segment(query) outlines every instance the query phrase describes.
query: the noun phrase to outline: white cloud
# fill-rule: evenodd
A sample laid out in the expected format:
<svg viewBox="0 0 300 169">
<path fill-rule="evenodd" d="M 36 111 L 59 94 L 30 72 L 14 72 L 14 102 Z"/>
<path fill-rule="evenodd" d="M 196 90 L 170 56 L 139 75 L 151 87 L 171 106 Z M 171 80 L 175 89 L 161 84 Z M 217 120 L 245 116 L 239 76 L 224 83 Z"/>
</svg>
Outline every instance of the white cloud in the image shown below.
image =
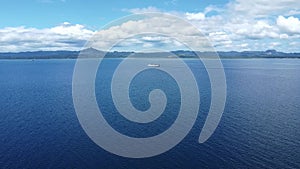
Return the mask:
<svg viewBox="0 0 300 169">
<path fill-rule="evenodd" d="M 280 45 L 282 43 L 276 42 L 271 42 L 270 44 L 271 48 L 273 48 Z"/>
<path fill-rule="evenodd" d="M 126 45 L 127 49 L 124 50 L 132 50 L 132 46 L 136 50 L 140 50 L 140 47 L 156 47 L 162 49 L 169 50 L 173 50 L 186 49 L 182 44 L 188 44 L 193 48 L 199 50 L 208 47 L 208 42 L 202 34 L 200 34 L 199 30 L 189 24 L 184 20 L 178 18 L 163 14 L 156 14 L 137 20 L 133 20 L 127 21 L 118 25 L 115 25 L 104 30 L 99 31 L 94 38 L 91 46 L 98 49 L 102 50 L 106 50 L 112 46 L 114 42 L 119 42 L 117 41 L 122 40 L 125 42 L 121 42 L 115 46 L 125 47 L 123 46 Z M 145 33 L 144 35 L 140 35 L 141 31 Z M 152 32 L 155 33 L 157 34 L 152 34 Z M 181 42 L 176 41 L 180 40 Z M 131 48 L 130 46 L 131 41 Z"/>
<path fill-rule="evenodd" d="M 288 35 L 284 33 L 285 34 L 280 34 L 280 39 L 288 39 L 289 37 L 289 35 Z"/>
<path fill-rule="evenodd" d="M 300 1 L 298 0 L 271 0 L 273 1 L 267 0 L 238 0 L 231 2 L 229 5 L 230 10 L 231 10 L 238 13 L 242 15 L 245 15 L 249 17 L 267 17 L 271 15 L 276 15 L 281 14 L 292 9 L 299 9 L 300 7 Z"/>
<path fill-rule="evenodd" d="M 228 48 L 228 49 L 232 48 L 232 43 L 233 43 L 229 37 L 227 33 L 223 32 L 210 32 L 208 36 L 210 40 L 214 45 L 216 47 L 220 47 L 220 46 L 224 48 Z"/>
<path fill-rule="evenodd" d="M 94 32 L 85 28 L 83 25 L 77 24 L 73 25 L 67 22 L 64 22 L 63 24 L 49 29 L 49 32 L 60 35 L 65 36 L 69 38 L 86 39 L 90 38 L 93 34 Z"/>
<path fill-rule="evenodd" d="M 294 16 L 290 16 L 287 18 L 279 15 L 295 15 L 299 13 L 300 9 L 300 0 L 275 0 L 271 1 L 267 0 L 254 0 L 250 1 L 246 0 L 235 0 L 224 6 L 223 10 L 216 8 L 217 14 L 208 17 L 206 14 L 209 9 L 208 7 L 200 13 L 204 14 L 202 18 L 197 20 L 188 20 L 195 25 L 206 35 L 207 35 L 216 46 L 217 49 L 224 49 L 224 47 L 230 48 L 234 50 L 244 49 L 243 44 L 248 44 L 248 48 L 252 50 L 265 50 L 270 46 L 254 45 L 258 41 L 262 42 L 282 40 L 281 41 L 299 40 L 300 36 L 300 20 Z M 220 41 L 225 35 L 226 34 L 227 38 L 231 40 Z M 283 43 L 274 46 L 278 47 L 284 45 Z M 215 32 L 224 32 L 221 34 L 215 34 Z"/>
<path fill-rule="evenodd" d="M 245 48 L 249 46 L 249 44 L 248 43 L 244 43 L 240 45 L 242 48 Z"/>
<path fill-rule="evenodd" d="M 186 12 L 188 13 L 185 13 L 187 21 L 188 20 L 204 20 L 205 18 L 205 14 L 200 12 L 198 13 L 192 13 Z"/>
<path fill-rule="evenodd" d="M 77 24 L 73 25 L 66 22 L 56 27 L 42 29 L 21 27 L 8 27 L 0 29 L 0 52 L 4 52 L 8 51 L 12 52 L 23 51 L 51 50 L 77 50 L 81 48 L 87 40 L 91 38 L 94 33 L 94 31 L 87 29 L 82 25 Z"/>
<path fill-rule="evenodd" d="M 283 31 L 289 34 L 300 34 L 300 21 L 299 19 L 292 16 L 291 16 L 287 18 L 286 18 L 283 16 L 279 16 L 276 21 L 279 28 Z"/>
<path fill-rule="evenodd" d="M 274 26 L 269 24 L 267 21 L 261 20 L 255 21 L 257 20 L 252 20 L 254 21 L 247 21 L 235 24 L 233 23 L 226 24 L 227 28 L 228 31 L 229 29 L 229 32 L 241 37 L 241 38 L 248 39 L 256 39 L 273 38 L 277 38 L 280 36 L 278 32 L 278 29 Z"/>
<path fill-rule="evenodd" d="M 247 49 L 256 50 L 265 50 L 269 47 L 276 47 L 283 49 L 283 45 L 291 43 L 299 44 L 300 34 L 300 19 L 296 17 L 300 12 L 300 0 L 235 0 L 230 2 L 222 7 L 208 6 L 202 11 L 193 12 L 183 11 L 169 11 L 164 13 L 172 14 L 182 18 L 196 26 L 203 34 L 209 38 L 217 50 L 243 50 Z M 46 50 L 77 50 L 83 45 L 85 41 L 90 39 L 95 32 L 82 25 L 66 23 L 50 28 L 41 29 L 21 27 L 9 27 L 0 29 L 0 51 Z M 165 18 L 155 17 L 149 19 L 131 20 L 98 32 L 96 37 L 101 40 L 97 41 L 97 47 L 106 48 L 117 40 L 125 40 L 118 45 L 125 48 L 133 49 L 129 46 L 145 47 L 168 46 L 180 49 L 183 45 L 170 37 L 158 36 L 150 36 L 134 37 L 130 39 L 123 39 L 139 31 L 158 31 L 164 34 L 174 34 L 174 37 L 179 37 L 185 41 L 193 42 L 193 46 L 202 46 L 201 42 L 194 40 L 199 36 L 197 31 L 190 27 L 187 27 L 180 22 L 175 21 L 171 21 Z M 162 12 L 162 10 L 152 6 L 144 8 L 125 9 L 123 10 L 131 13 Z M 300 49 L 292 48 L 298 50 Z"/>
<path fill-rule="evenodd" d="M 293 9 L 289 11 L 284 15 L 286 16 L 299 15 L 300 15 L 300 10 L 297 10 Z"/>
</svg>

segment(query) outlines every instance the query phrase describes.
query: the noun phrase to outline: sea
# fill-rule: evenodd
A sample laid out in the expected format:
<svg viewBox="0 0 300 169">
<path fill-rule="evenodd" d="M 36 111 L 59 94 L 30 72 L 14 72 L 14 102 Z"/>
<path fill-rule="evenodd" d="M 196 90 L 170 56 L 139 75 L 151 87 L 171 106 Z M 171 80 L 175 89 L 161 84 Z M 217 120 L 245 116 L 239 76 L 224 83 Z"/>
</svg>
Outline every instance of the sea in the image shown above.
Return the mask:
<svg viewBox="0 0 300 169">
<path fill-rule="evenodd" d="M 198 116 L 191 130 L 182 141 L 170 150 L 156 156 L 145 158 L 131 158 L 119 156 L 107 151 L 93 142 L 80 125 L 74 106 L 72 94 L 72 80 L 76 59 L 48 59 L 40 60 L 0 60 L 0 168 L 4 169 L 71 168 L 86 169 L 90 168 L 117 169 L 129 168 L 158 169 L 187 169 L 216 168 L 241 169 L 245 168 L 258 169 L 264 168 L 277 169 L 300 169 L 300 59 L 222 59 L 226 79 L 227 91 L 225 108 L 219 124 L 212 136 L 206 142 L 199 144 L 198 139 L 208 113 L 211 102 L 211 85 L 207 70 L 214 67 L 205 67 L 201 61 L 192 59 L 184 59 L 197 81 L 200 97 Z M 102 67 L 98 70 L 95 82 L 95 94 L 99 108 L 108 123 L 118 132 L 131 137 L 143 138 L 154 136 L 168 129 L 176 119 L 181 104 L 179 87 L 175 80 L 167 73 L 156 69 L 152 67 L 140 73 L 132 80 L 129 90 L 129 97 L 134 107 L 139 110 L 144 111 L 150 107 L 148 96 L 152 89 L 160 89 L 165 92 L 167 100 L 166 107 L 161 117 L 150 123 L 136 123 L 128 120 L 118 113 L 111 96 L 111 83 L 112 75 L 123 59 L 104 59 Z M 178 67 L 178 73 L 182 72 Z"/>
</svg>

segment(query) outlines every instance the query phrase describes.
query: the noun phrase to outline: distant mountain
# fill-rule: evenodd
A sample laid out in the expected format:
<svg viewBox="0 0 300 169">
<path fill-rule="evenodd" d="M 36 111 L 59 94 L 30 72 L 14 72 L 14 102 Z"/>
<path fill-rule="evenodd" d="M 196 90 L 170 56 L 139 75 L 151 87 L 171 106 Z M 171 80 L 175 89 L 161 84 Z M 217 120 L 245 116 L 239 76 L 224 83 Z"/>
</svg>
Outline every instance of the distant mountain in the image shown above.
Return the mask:
<svg viewBox="0 0 300 169">
<path fill-rule="evenodd" d="M 199 55 L 204 58 L 212 58 L 210 57 L 216 54 L 212 52 L 203 52 L 185 51 L 181 50 L 168 52 L 145 53 L 125 52 L 113 51 L 115 52 L 106 52 L 97 50 L 93 48 L 88 48 L 81 51 L 46 51 L 24 52 L 20 52 L 16 53 L 10 52 L 4 53 L 0 53 L 0 59 L 74 59 L 78 58 L 80 53 L 80 58 L 97 58 L 101 57 L 112 58 L 124 58 L 129 56 L 135 58 L 172 58 L 176 56 L 183 58 L 195 58 Z M 275 50 L 267 50 L 265 51 L 247 51 L 239 52 L 235 51 L 225 52 L 217 52 L 220 58 L 226 58 L 230 59 L 237 58 L 300 58 L 300 53 L 289 53 L 279 52 Z"/>
<path fill-rule="evenodd" d="M 267 50 L 265 51 L 250 51 L 236 52 L 238 51 L 223 52 L 221 51 L 217 52 L 220 58 L 300 58 L 300 53 L 290 53 L 278 52 L 275 50 Z M 196 53 L 204 58 L 208 58 L 213 55 L 215 55 L 215 53 L 211 52 L 201 52 L 183 51 L 173 51 L 173 53 L 180 57 L 184 58 L 197 57 L 196 54 Z"/>
</svg>

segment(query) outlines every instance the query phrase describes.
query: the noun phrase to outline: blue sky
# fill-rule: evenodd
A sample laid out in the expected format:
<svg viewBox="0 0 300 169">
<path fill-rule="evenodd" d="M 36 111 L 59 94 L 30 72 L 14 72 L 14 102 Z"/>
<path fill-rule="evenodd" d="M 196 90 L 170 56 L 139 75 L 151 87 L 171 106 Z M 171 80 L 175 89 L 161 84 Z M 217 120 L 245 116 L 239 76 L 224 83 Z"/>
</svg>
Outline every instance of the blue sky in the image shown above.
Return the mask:
<svg viewBox="0 0 300 169">
<path fill-rule="evenodd" d="M 275 49 L 287 52 L 300 52 L 300 0 L 251 0 L 233 0 L 229 1 L 223 0 L 191 0 L 187 1 L 179 0 L 142 0 L 122 1 L 112 0 L 103 2 L 95 0 L 79 1 L 81 0 L 25 0 L 21 1 L 13 0 L 5 0 L 1 1 L 0 20 L 0 52 L 28 51 L 45 50 L 78 50 L 82 48 L 85 42 L 89 40 L 102 26 L 116 19 L 133 13 L 148 12 L 160 12 L 175 15 L 188 21 L 199 28 L 205 36 L 209 38 L 217 50 L 228 51 L 235 50 L 239 51 L 250 50 L 260 50 Z M 126 49 L 125 45 L 122 49 Z"/>
<path fill-rule="evenodd" d="M 165 11 L 171 11 L 194 12 L 201 11 L 206 7 L 210 5 L 219 5 L 226 4 L 228 1 L 220 0 L 205 1 L 197 0 L 182 1 L 172 0 L 168 0 L 164 1 L 160 0 L 133 0 L 129 1 L 111 0 L 107 1 L 95 0 L 88 0 L 86 1 L 80 0 L 9 0 L 5 0 L 1 2 L 0 19 L 0 27 L 15 26 L 25 26 L 39 28 L 44 28 L 54 26 L 64 22 L 68 22 L 76 24 L 82 24 L 96 29 L 100 29 L 105 24 L 115 19 L 129 14 L 127 10 L 138 8 L 156 7 Z"/>
</svg>

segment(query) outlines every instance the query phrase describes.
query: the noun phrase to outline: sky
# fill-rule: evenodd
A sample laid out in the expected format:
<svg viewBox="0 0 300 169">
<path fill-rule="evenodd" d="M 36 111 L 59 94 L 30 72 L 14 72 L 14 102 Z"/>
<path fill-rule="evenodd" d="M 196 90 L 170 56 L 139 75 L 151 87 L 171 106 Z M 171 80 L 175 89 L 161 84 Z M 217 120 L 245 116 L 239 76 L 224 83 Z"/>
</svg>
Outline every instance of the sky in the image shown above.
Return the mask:
<svg viewBox="0 0 300 169">
<path fill-rule="evenodd" d="M 174 15 L 181 18 L 197 27 L 211 42 L 217 51 L 264 51 L 270 49 L 274 49 L 285 52 L 300 52 L 300 0 L 197 0 L 134 0 L 128 1 L 112 0 L 108 1 L 92 0 L 81 1 L 77 0 L 2 0 L 0 4 L 0 52 L 40 51 L 41 50 L 80 50 L 97 32 L 101 34 L 104 40 L 110 38 L 111 41 L 126 35 L 132 30 L 136 29 L 136 25 L 131 25 L 123 23 L 126 26 L 119 26 L 117 31 L 119 36 L 112 37 L 111 34 L 116 34 L 116 29 L 110 28 L 103 30 L 103 26 L 121 17 L 142 12 L 159 12 Z M 160 44 L 174 43 L 165 37 L 161 38 L 156 38 L 155 42 L 152 37 L 143 37 L 131 44 L 132 40 L 125 44 L 120 46 L 119 50 L 135 50 L 129 46 L 136 45 L 144 46 L 153 45 L 148 42 Z M 171 30 L 166 31 L 182 30 L 184 25 L 176 25 L 169 26 Z"/>
</svg>

